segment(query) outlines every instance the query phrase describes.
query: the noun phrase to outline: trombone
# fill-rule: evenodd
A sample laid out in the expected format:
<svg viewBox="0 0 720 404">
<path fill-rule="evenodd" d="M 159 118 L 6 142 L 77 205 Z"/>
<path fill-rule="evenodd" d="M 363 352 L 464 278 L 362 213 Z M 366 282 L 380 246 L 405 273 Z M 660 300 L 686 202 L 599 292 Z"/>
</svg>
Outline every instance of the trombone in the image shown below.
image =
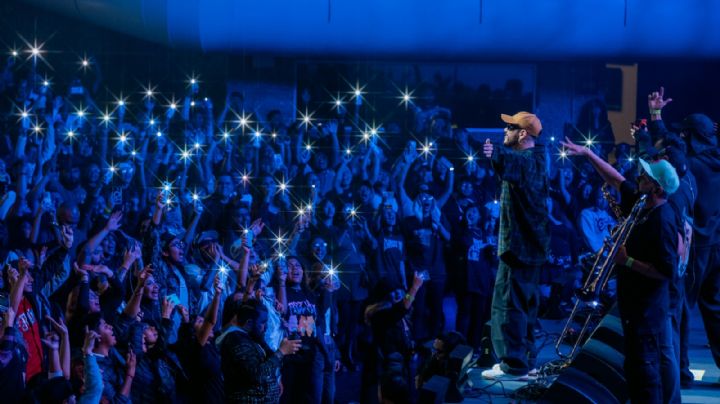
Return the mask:
<svg viewBox="0 0 720 404">
<path fill-rule="evenodd" d="M 601 301 L 601 295 L 606 288 L 614 267 L 614 260 L 620 247 L 623 246 L 636 223 L 639 215 L 646 203 L 647 195 L 642 195 L 635 204 L 627 217 L 614 227 L 611 233 L 595 256 L 594 262 L 588 275 L 583 287 L 577 291 L 575 304 L 557 341 L 555 347 L 557 354 L 568 362 L 572 360 L 578 348 L 590 330 L 591 326 L 602 316 L 603 308 Z M 569 352 L 563 353 L 561 349 L 561 344 L 569 334 L 573 324 L 580 313 L 588 313 Z M 612 206 L 617 206 L 614 201 L 609 201 Z"/>
</svg>

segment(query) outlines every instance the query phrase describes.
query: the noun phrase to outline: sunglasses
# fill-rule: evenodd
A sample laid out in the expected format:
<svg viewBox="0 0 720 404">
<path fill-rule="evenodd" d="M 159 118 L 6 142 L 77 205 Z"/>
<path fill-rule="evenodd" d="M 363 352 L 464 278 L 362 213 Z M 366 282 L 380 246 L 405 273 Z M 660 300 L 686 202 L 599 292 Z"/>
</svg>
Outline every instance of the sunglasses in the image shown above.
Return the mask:
<svg viewBox="0 0 720 404">
<path fill-rule="evenodd" d="M 183 241 L 178 241 L 171 243 L 170 246 L 173 247 L 180 249 L 184 249 L 186 245 Z"/>
<path fill-rule="evenodd" d="M 506 127 L 507 130 L 509 131 L 513 131 L 522 129 L 521 127 L 515 124 L 508 124 Z"/>
</svg>

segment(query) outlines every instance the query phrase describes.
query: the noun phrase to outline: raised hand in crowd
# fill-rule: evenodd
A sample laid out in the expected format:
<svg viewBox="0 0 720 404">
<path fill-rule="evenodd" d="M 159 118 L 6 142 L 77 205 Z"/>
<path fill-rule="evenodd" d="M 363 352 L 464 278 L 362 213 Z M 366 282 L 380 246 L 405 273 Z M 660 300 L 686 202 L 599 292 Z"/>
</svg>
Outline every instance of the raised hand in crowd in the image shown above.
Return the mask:
<svg viewBox="0 0 720 404">
<path fill-rule="evenodd" d="M 666 106 L 671 102 L 672 102 L 672 98 L 664 98 L 665 89 L 661 86 L 658 91 L 651 92 L 648 96 L 648 106 L 651 112 L 652 117 L 654 110 L 658 113 Z"/>
<path fill-rule="evenodd" d="M 565 140 L 560 142 L 566 152 L 570 156 L 585 156 L 589 153 L 590 149 L 582 145 L 575 144 L 573 141 L 566 137 Z"/>
<path fill-rule="evenodd" d="M 85 355 L 92 355 L 96 342 L 99 340 L 100 336 L 97 332 L 88 329 L 87 325 L 85 328 L 85 335 L 82 348 L 82 353 Z"/>
<path fill-rule="evenodd" d="M 163 298 L 161 308 L 161 312 L 162 318 L 169 319 L 171 316 L 176 306 L 176 302 L 171 298 L 167 296 Z"/>
<path fill-rule="evenodd" d="M 61 225 L 61 238 L 60 242 L 63 247 L 68 250 L 72 248 L 74 240 L 74 233 L 72 227 L 68 225 Z"/>
</svg>

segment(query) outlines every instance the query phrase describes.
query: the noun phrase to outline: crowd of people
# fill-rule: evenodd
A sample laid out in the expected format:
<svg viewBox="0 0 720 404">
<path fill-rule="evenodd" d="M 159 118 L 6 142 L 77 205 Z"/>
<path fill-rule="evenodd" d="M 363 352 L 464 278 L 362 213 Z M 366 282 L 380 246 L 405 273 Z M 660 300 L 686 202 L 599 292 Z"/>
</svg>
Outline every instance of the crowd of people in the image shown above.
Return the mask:
<svg viewBox="0 0 720 404">
<path fill-rule="evenodd" d="M 31 64 L 20 66 L 10 56 L 1 76 L 0 179 L 0 232 L 2 335 L 0 346 L 0 396 L 9 401 L 61 402 L 72 397 L 81 402 L 334 402 L 336 372 L 361 372 L 363 401 L 401 402 L 445 365 L 450 348 L 462 343 L 479 350 L 491 311 L 498 261 L 501 180 L 502 174 L 483 154 L 483 140 L 452 126 L 452 111 L 437 105 L 409 105 L 412 118 L 392 131 L 365 126 L 349 104 L 335 107 L 335 116 L 294 120 L 275 109 L 264 116 L 246 110 L 242 92 L 229 92 L 219 112 L 198 81 L 188 84 L 184 98 L 164 106 L 150 88 L 134 100 L 99 100 L 101 82 L 90 86 L 75 78 L 48 83 Z M 582 279 L 581 257 L 598 249 L 615 223 L 591 166 L 565 155 L 560 145 L 549 141 L 545 156 L 549 192 L 542 202 L 548 223 L 548 258 L 536 261 L 538 282 L 543 285 L 537 315 L 563 318 Z M 588 142 L 602 157 L 614 150 L 617 170 L 630 179 L 635 156 L 626 145 L 615 148 L 612 142 Z M 456 299 L 455 332 L 446 333 L 446 297 Z M 426 361 L 416 370 L 411 362 L 430 340 L 434 343 Z M 714 131 L 702 146 L 717 152 Z M 718 316 L 711 306 L 706 316 Z"/>
</svg>

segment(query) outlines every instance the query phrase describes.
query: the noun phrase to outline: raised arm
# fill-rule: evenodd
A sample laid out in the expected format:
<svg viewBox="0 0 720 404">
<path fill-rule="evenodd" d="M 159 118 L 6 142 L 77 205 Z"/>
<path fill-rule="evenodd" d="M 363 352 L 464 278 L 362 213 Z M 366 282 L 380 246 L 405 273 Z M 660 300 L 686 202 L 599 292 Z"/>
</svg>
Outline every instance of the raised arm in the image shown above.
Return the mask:
<svg viewBox="0 0 720 404">
<path fill-rule="evenodd" d="M 365 169 L 363 173 L 369 177 L 365 178 L 372 184 L 375 184 L 378 180 L 380 174 L 383 154 L 382 149 L 375 144 L 371 145 L 372 165 L 372 169 L 368 174 Z"/>
<path fill-rule="evenodd" d="M 37 208 L 37 212 L 34 218 L 30 236 L 30 241 L 32 244 L 36 244 L 40 231 L 43 216 L 44 216 L 45 212 L 43 208 L 42 204 Z"/>
<path fill-rule="evenodd" d="M 423 278 L 416 272 L 414 272 L 413 281 L 412 285 L 404 297 L 403 304 L 406 310 L 409 310 L 414 300 L 417 293 L 422 286 L 423 282 Z"/>
<path fill-rule="evenodd" d="M 192 245 L 192 240 L 194 239 L 196 230 L 204 209 L 201 201 L 193 201 L 193 216 L 186 230 L 183 240 L 186 246 Z"/>
<path fill-rule="evenodd" d="M 159 226 L 161 224 L 165 209 L 166 204 L 165 203 L 163 192 L 159 191 L 156 197 L 154 210 L 153 212 L 152 221 L 155 226 Z"/>
<path fill-rule="evenodd" d="M 11 285 L 10 297 L 9 298 L 10 308 L 12 308 L 14 313 L 18 312 L 19 305 L 22 299 L 25 286 L 28 281 L 30 276 L 29 272 L 31 264 L 26 258 L 20 258 L 18 262 L 18 268 L 16 269 L 9 266 L 7 270 L 9 271 L 8 275 Z"/>
<path fill-rule="evenodd" d="M 664 87 L 660 86 L 659 91 L 651 92 L 648 96 L 648 105 L 651 121 L 661 121 L 662 119 L 661 113 L 663 108 L 669 104 L 673 100 L 670 98 L 664 99 Z"/>
<path fill-rule="evenodd" d="M 123 213 L 119 211 L 112 213 L 105 226 L 97 233 L 90 238 L 86 244 L 83 250 L 90 252 L 97 248 L 100 244 L 107 236 L 110 232 L 115 231 L 119 229 L 121 224 Z M 90 254 L 84 254 L 87 256 Z"/>
<path fill-rule="evenodd" d="M 326 129 L 330 132 L 332 144 L 332 149 L 330 155 L 330 160 L 332 167 L 336 167 L 341 162 L 340 153 L 340 149 L 338 137 L 338 121 L 331 121 L 327 123 Z"/>
<path fill-rule="evenodd" d="M 140 306 L 146 281 L 152 272 L 152 267 L 147 266 L 138 274 L 138 282 L 128 303 L 123 311 L 123 314 L 132 319 L 136 318 L 140 310 Z"/>
<path fill-rule="evenodd" d="M 560 142 L 562 146 L 566 149 L 568 155 L 575 156 L 583 156 L 587 158 L 591 164 L 600 175 L 603 180 L 616 189 L 619 190 L 621 184 L 625 181 L 625 177 L 621 174 L 611 165 L 598 156 L 589 148 L 575 144 L 571 140 L 567 138 L 564 142 Z"/>
<path fill-rule="evenodd" d="M 409 161 L 406 159 L 401 169 L 400 176 L 400 180 L 397 184 L 397 193 L 400 198 L 400 211 L 402 217 L 407 217 L 413 215 L 413 202 L 408 196 L 405 189 L 405 184 L 406 180 L 412 161 Z"/>
<path fill-rule="evenodd" d="M 217 274 L 214 279 L 213 283 L 214 291 L 214 295 L 205 315 L 203 323 L 197 333 L 197 337 L 198 341 L 201 346 L 205 345 L 210 337 L 212 331 L 217 321 L 220 300 L 222 296 L 223 286 L 220 274 Z"/>
<path fill-rule="evenodd" d="M 103 385 L 102 375 L 95 356 L 93 353 L 95 342 L 99 337 L 98 333 L 89 330 L 86 326 L 85 331 L 85 337 L 82 352 L 84 360 L 84 390 L 78 401 L 78 404 L 92 404 L 100 402 L 102 397 Z"/>
<path fill-rule="evenodd" d="M 246 243 L 246 239 L 244 239 L 242 247 L 243 251 L 243 255 L 240 262 L 236 277 L 236 290 L 241 290 L 246 287 L 248 279 L 248 272 L 250 252 L 250 248 Z"/>
<path fill-rule="evenodd" d="M 440 209 L 446 204 L 452 194 L 453 189 L 454 185 L 454 168 L 452 164 L 446 159 L 441 159 L 440 164 L 446 164 L 448 171 L 446 177 L 445 185 L 445 189 L 443 193 L 437 199 L 437 204 Z"/>
<path fill-rule="evenodd" d="M 69 380 L 71 375 L 70 371 L 71 369 L 71 355 L 69 333 L 68 329 L 61 316 L 56 322 L 51 316 L 46 316 L 46 320 L 50 323 L 59 337 L 60 341 L 59 351 L 60 353 L 60 362 L 62 373 L 66 380 Z"/>
</svg>

